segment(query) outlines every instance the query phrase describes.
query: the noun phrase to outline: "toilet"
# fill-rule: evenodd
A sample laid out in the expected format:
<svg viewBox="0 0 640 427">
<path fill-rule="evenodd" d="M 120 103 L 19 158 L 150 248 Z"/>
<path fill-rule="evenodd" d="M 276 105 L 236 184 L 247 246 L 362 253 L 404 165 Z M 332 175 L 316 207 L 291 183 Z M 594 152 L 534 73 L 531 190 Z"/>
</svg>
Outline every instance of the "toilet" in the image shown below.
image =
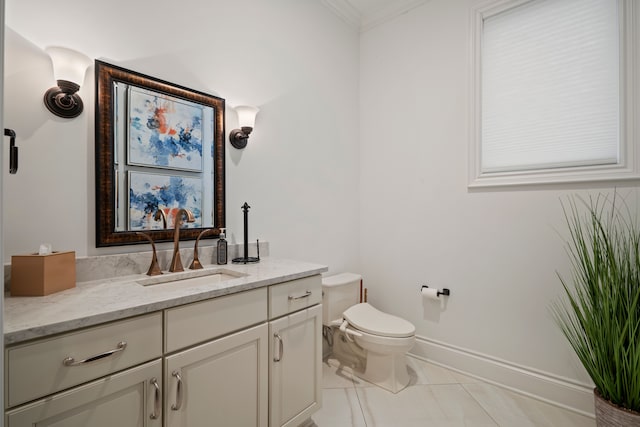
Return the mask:
<svg viewBox="0 0 640 427">
<path fill-rule="evenodd" d="M 380 311 L 368 303 L 359 303 L 361 276 L 353 273 L 343 273 L 322 278 L 323 300 L 323 326 L 330 328 L 332 351 L 335 357 L 351 367 L 355 375 L 396 394 L 409 384 L 410 378 L 407 370 L 406 353 L 415 345 L 415 326 L 406 320 Z"/>
</svg>

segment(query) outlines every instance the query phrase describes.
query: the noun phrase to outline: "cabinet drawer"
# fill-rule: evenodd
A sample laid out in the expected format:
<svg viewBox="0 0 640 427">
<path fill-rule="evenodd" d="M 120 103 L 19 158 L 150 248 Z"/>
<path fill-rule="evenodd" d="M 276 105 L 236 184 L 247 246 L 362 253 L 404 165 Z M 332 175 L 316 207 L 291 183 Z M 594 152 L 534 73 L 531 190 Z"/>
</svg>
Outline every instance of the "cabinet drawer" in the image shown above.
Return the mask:
<svg viewBox="0 0 640 427">
<path fill-rule="evenodd" d="M 269 286 L 269 318 L 273 319 L 287 314 L 322 302 L 322 296 L 321 275 L 317 275 Z"/>
<path fill-rule="evenodd" d="M 162 327 L 161 312 L 140 317 L 124 320 L 79 331 L 7 349 L 7 400 L 10 407 L 56 392 L 147 361 L 162 356 Z M 119 347 L 120 342 L 127 344 Z"/>
<path fill-rule="evenodd" d="M 216 298 L 166 310 L 165 316 L 166 352 L 170 352 L 220 336 L 267 320 L 267 288 L 262 288 Z"/>
</svg>

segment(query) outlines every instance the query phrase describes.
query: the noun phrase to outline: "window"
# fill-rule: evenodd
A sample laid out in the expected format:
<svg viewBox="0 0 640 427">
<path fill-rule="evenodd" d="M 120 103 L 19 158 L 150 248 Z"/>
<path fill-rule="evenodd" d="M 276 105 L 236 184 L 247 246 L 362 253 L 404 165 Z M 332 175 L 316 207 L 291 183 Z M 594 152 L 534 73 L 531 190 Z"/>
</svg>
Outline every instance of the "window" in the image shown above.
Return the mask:
<svg viewBox="0 0 640 427">
<path fill-rule="evenodd" d="M 633 0 L 504 0 L 493 2 L 475 11 L 473 70 L 474 93 L 469 187 L 539 183 L 602 180 L 639 179 L 637 154 L 633 132 L 633 108 L 636 89 L 633 84 L 635 50 L 638 45 L 632 38 Z"/>
</svg>

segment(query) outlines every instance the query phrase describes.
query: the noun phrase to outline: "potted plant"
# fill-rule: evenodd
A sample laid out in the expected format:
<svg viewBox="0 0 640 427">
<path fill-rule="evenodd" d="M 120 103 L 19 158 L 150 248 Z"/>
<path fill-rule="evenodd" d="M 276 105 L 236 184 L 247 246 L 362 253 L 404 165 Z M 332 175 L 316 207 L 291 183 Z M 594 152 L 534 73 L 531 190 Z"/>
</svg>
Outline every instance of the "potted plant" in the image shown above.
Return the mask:
<svg viewBox="0 0 640 427">
<path fill-rule="evenodd" d="M 554 318 L 595 385 L 594 391 L 596 420 L 597 426 L 640 426 L 640 232 L 637 217 L 625 203 L 614 193 L 612 197 L 602 195 L 586 200 L 576 197 L 563 204 L 564 215 L 569 229 L 568 252 L 573 268 L 573 280 L 569 281 L 559 276 L 567 298 L 555 301 L 552 307 Z"/>
</svg>

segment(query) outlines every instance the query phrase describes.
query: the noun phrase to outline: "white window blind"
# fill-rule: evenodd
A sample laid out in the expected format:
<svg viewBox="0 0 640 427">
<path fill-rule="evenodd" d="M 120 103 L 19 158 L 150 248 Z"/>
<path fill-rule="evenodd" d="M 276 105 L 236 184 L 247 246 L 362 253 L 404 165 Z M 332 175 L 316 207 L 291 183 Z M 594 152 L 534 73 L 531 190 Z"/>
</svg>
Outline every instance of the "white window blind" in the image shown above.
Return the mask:
<svg viewBox="0 0 640 427">
<path fill-rule="evenodd" d="M 618 0 L 535 0 L 483 19 L 481 65 L 481 172 L 486 173 L 571 167 L 575 166 L 617 164 L 620 158 L 620 36 Z"/>
</svg>

